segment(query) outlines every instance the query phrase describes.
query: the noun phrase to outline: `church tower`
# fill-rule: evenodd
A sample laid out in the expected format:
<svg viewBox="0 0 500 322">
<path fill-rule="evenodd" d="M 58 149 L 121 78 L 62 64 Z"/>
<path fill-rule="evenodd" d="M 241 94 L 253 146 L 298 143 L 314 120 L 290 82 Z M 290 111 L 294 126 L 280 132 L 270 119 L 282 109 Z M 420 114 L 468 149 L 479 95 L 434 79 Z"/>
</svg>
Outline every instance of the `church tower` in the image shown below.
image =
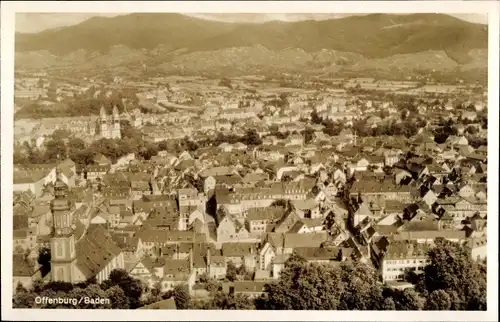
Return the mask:
<svg viewBox="0 0 500 322">
<path fill-rule="evenodd" d="M 104 106 L 102 106 L 100 112 L 100 120 L 99 118 L 100 124 L 100 135 L 103 137 L 107 138 L 109 132 L 107 115 Z"/>
<path fill-rule="evenodd" d="M 54 193 L 55 197 L 51 202 L 50 206 L 53 217 L 53 228 L 50 242 L 51 246 L 51 269 L 53 281 L 72 282 L 75 278 L 75 269 L 76 259 L 75 240 L 73 228 L 72 214 L 70 210 L 70 203 L 67 197 L 68 191 L 68 187 L 61 179 L 60 169 L 57 169 L 57 179 L 54 185 Z"/>
<path fill-rule="evenodd" d="M 114 106 L 113 111 L 112 119 L 113 119 L 112 138 L 117 139 L 121 139 L 121 132 L 120 117 L 117 106 Z"/>
</svg>

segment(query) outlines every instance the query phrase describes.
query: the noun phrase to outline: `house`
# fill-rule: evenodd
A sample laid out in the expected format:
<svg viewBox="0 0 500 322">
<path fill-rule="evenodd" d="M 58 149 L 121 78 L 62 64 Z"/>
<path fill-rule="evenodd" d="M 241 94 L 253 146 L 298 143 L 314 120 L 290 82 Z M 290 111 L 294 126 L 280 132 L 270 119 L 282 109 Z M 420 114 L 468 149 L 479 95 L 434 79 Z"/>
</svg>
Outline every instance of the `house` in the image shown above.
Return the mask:
<svg viewBox="0 0 500 322">
<path fill-rule="evenodd" d="M 350 202 L 352 203 L 348 206 L 349 214 L 349 221 L 352 228 L 354 228 L 358 227 L 361 222 L 368 218 L 369 219 L 374 218 L 374 213 L 370 210 L 369 203 L 367 202 L 355 200 L 355 201 Z"/>
<path fill-rule="evenodd" d="M 14 251 L 24 252 L 27 250 L 33 249 L 35 247 L 36 243 L 36 236 L 33 232 L 33 229 L 29 228 L 24 228 L 20 229 L 15 229 L 13 232 L 13 247 Z"/>
<path fill-rule="evenodd" d="M 177 285 L 187 285 L 190 293 L 195 283 L 196 276 L 195 272 L 193 268 L 193 261 L 192 254 L 190 258 L 184 259 L 166 259 L 162 268 L 160 268 L 160 275 L 163 275 L 160 282 L 163 292 L 171 290 Z"/>
<path fill-rule="evenodd" d="M 224 186 L 230 188 L 231 188 L 235 185 L 241 183 L 241 179 L 242 178 L 237 175 L 231 174 L 228 175 L 212 176 L 207 177 L 204 182 L 204 191 L 206 194 L 217 186 Z"/>
<path fill-rule="evenodd" d="M 410 186 L 404 186 L 398 185 L 391 181 L 384 178 L 383 180 L 372 180 L 374 179 L 355 181 L 353 184 L 349 192 L 350 198 L 355 197 L 362 196 L 363 200 L 368 202 L 372 201 L 374 202 L 378 202 L 391 199 L 396 200 L 403 202 L 407 202 L 411 200 Z"/>
<path fill-rule="evenodd" d="M 438 198 L 438 196 L 430 189 L 428 189 L 424 187 L 423 192 L 422 190 L 423 195 L 421 199 L 424 202 L 430 207 L 431 206 L 435 203 Z"/>
<path fill-rule="evenodd" d="M 14 170 L 13 179 L 13 191 L 18 192 L 31 191 L 36 197 L 40 197 L 42 195 L 44 187 L 46 180 L 46 173 L 42 171 L 18 171 Z"/>
<path fill-rule="evenodd" d="M 400 160 L 401 154 L 399 151 L 390 150 L 386 152 L 384 152 L 384 165 L 387 166 L 392 166 L 398 162 Z"/>
<path fill-rule="evenodd" d="M 284 235 L 280 233 L 268 233 L 263 242 L 258 253 L 257 271 L 265 271 L 270 273 L 270 278 L 278 278 L 278 274 L 273 274 L 276 273 L 273 269 L 276 257 L 281 254 L 283 254 Z"/>
<path fill-rule="evenodd" d="M 473 260 L 480 261 L 485 260 L 487 257 L 487 236 L 483 236 L 478 238 L 473 238 L 468 241 L 468 244 L 471 249 L 471 257 Z"/>
<path fill-rule="evenodd" d="M 222 244 L 222 256 L 224 256 L 226 263 L 232 262 L 236 267 L 244 266 L 248 271 L 254 271 L 257 265 L 257 243 L 248 243 L 238 242 L 236 243 L 226 243 Z"/>
<path fill-rule="evenodd" d="M 304 143 L 304 138 L 299 134 L 293 134 L 289 136 L 286 141 L 285 146 L 302 146 Z"/>
<path fill-rule="evenodd" d="M 247 150 L 247 145 L 244 144 L 240 142 L 238 142 L 233 145 L 233 149 L 239 151 L 243 151 Z"/>
<path fill-rule="evenodd" d="M 328 233 L 330 236 L 328 242 L 327 240 L 328 245 L 330 245 L 334 247 L 338 247 L 339 246 L 345 241 L 349 238 L 349 235 L 345 229 L 343 228 L 341 224 L 333 224 L 328 231 Z"/>
<path fill-rule="evenodd" d="M 299 247 L 294 250 L 294 253 L 303 258 L 308 262 L 315 263 L 325 263 L 338 262 L 347 260 L 350 256 L 353 250 L 349 248 L 333 247 Z"/>
<path fill-rule="evenodd" d="M 255 298 L 260 296 L 265 293 L 265 286 L 266 282 L 258 281 L 235 281 L 232 287 L 230 287 L 230 293 L 233 293 L 235 295 L 245 295 L 251 298 Z"/>
<path fill-rule="evenodd" d="M 33 281 L 41 278 L 41 270 L 40 272 L 41 265 L 36 262 L 29 259 L 23 254 L 13 254 L 13 260 L 12 264 L 13 274 L 13 285 L 12 289 L 14 293 L 15 292 L 17 285 L 20 284 L 26 289 L 30 289 L 32 285 Z"/>
<path fill-rule="evenodd" d="M 446 141 L 446 145 L 447 144 L 450 146 L 455 146 L 459 145 L 460 146 L 464 146 L 468 145 L 468 140 L 463 136 L 449 136 Z"/>
<path fill-rule="evenodd" d="M 322 216 L 319 209 L 319 205 L 317 201 L 313 199 L 308 199 L 306 200 L 295 200 L 291 201 L 291 203 L 295 210 L 297 215 L 301 218 L 305 218 L 314 219 L 319 218 Z"/>
<path fill-rule="evenodd" d="M 463 184 L 459 186 L 458 195 L 461 197 L 465 198 L 469 198 L 474 197 L 475 193 L 474 189 L 468 184 Z"/>
<path fill-rule="evenodd" d="M 160 301 L 144 306 L 143 306 L 138 309 L 153 310 L 175 310 L 177 309 L 175 299 L 174 297 L 173 297 L 168 298 L 168 299 Z"/>
<path fill-rule="evenodd" d="M 52 227 L 52 214 L 49 205 L 37 205 L 33 210 L 33 212 L 29 215 L 29 219 L 30 223 L 29 226 L 33 229 L 35 236 L 45 235 L 49 235 L 51 231 Z M 14 216 L 14 222 L 16 221 L 15 219 L 19 216 Z"/>
<path fill-rule="evenodd" d="M 322 232 L 310 233 L 306 234 L 292 233 L 288 233 L 284 234 L 283 247 L 283 253 L 288 254 L 292 254 L 294 249 L 300 247 L 320 247 L 323 243 L 327 241 L 328 237 L 327 232 L 323 231 Z"/>
<path fill-rule="evenodd" d="M 109 277 L 110 272 L 114 269 L 125 269 L 124 256 L 122 250 L 108 236 L 106 230 L 99 226 L 88 230 L 87 234 L 76 243 L 76 263 L 77 273 L 75 277 L 75 281 L 85 281 L 95 276 L 97 282 L 101 283 Z M 62 274 L 64 271 L 57 271 L 53 274 Z"/>
<path fill-rule="evenodd" d="M 99 153 L 94 157 L 93 162 L 95 165 L 106 166 L 111 166 L 112 162 L 106 157 L 103 155 Z"/>
<path fill-rule="evenodd" d="M 396 184 L 400 184 L 403 182 L 407 182 L 412 179 L 412 175 L 409 171 L 402 169 L 400 169 L 396 171 L 394 176 L 395 182 Z"/>
<path fill-rule="evenodd" d="M 191 188 L 186 188 L 182 189 L 177 190 L 177 198 L 179 206 L 180 207 L 189 206 L 200 207 L 198 208 L 204 211 L 205 207 L 205 205 L 204 207 L 206 201 L 203 195 L 198 193 L 199 192 L 195 189 Z"/>
<path fill-rule="evenodd" d="M 156 273 L 156 269 L 152 260 L 150 257 L 146 256 L 141 260 L 136 263 L 129 269 L 129 275 L 140 280 L 151 287 L 154 287 L 153 276 L 157 276 Z"/>
<path fill-rule="evenodd" d="M 337 168 L 333 173 L 333 181 L 337 184 L 341 183 L 339 184 L 345 185 L 345 184 L 347 180 L 345 173 L 345 172 L 340 169 Z"/>
<path fill-rule="evenodd" d="M 461 115 L 460 117 L 462 120 L 475 121 L 477 118 L 477 113 L 472 111 L 464 111 Z"/>
<path fill-rule="evenodd" d="M 339 194 L 340 190 L 338 186 L 332 181 L 333 182 L 329 182 L 326 186 L 325 184 L 324 189 L 325 197 L 329 199 L 333 199 L 334 198 Z"/>
<path fill-rule="evenodd" d="M 422 230 L 404 231 L 400 231 L 393 236 L 394 240 L 401 241 L 399 240 L 416 242 L 419 244 L 427 244 L 432 245 L 438 237 L 440 238 L 448 240 L 452 242 L 458 242 L 463 243 L 466 239 L 466 232 L 462 230 L 439 230 Z"/>
<path fill-rule="evenodd" d="M 278 139 L 274 136 L 268 136 L 262 139 L 262 144 L 265 146 L 273 146 L 277 144 L 278 144 Z"/>
<path fill-rule="evenodd" d="M 270 207 L 266 208 L 252 208 L 247 211 L 246 220 L 248 224 L 248 229 L 251 234 L 262 234 L 266 233 L 269 226 L 277 222 L 284 214 L 283 208 L 279 207 Z"/>
<path fill-rule="evenodd" d="M 217 229 L 217 242 L 237 242 L 249 239 L 250 234 L 244 224 L 234 218 L 234 216 L 230 214 L 226 214 L 219 222 Z"/>
<path fill-rule="evenodd" d="M 362 157 L 358 157 L 352 161 L 354 161 L 354 162 L 348 165 L 348 170 L 350 175 L 352 175 L 356 172 L 360 172 L 367 171 L 370 164 L 370 163 L 366 157 L 360 156 Z"/>
<path fill-rule="evenodd" d="M 391 242 L 387 240 L 388 239 L 384 237 L 372 245 L 372 252 L 382 277 L 383 282 L 396 281 L 403 281 L 407 272 L 412 272 L 419 274 L 423 272 L 423 270 L 427 263 L 427 253 L 430 247 L 428 244 L 405 240 L 401 241 L 395 241 Z"/>
<path fill-rule="evenodd" d="M 176 244 L 193 242 L 197 238 L 201 239 L 201 236 L 197 236 L 196 232 L 188 231 L 175 231 L 163 230 L 151 228 L 145 228 L 137 231 L 136 236 L 138 238 L 137 251 L 138 255 L 141 256 L 144 254 L 148 254 L 151 256 L 155 256 L 159 252 L 161 252 L 162 247 L 172 244 Z"/>
<path fill-rule="evenodd" d="M 208 255 L 207 262 L 208 262 L 207 275 L 212 278 L 219 280 L 225 278 L 227 270 L 227 265 L 224 256 L 218 255 L 213 255 L 209 253 L 211 252 L 207 252 L 207 257 Z"/>
<path fill-rule="evenodd" d="M 355 136 L 352 131 L 351 129 L 344 129 L 339 133 L 339 137 L 344 141 L 348 142 L 348 144 L 352 144 L 354 142 L 354 138 Z"/>
<path fill-rule="evenodd" d="M 102 179 L 110 170 L 112 165 L 108 164 L 102 164 L 104 165 L 98 164 L 91 164 L 86 167 L 86 179 L 92 181 L 94 181 L 98 179 Z"/>
</svg>

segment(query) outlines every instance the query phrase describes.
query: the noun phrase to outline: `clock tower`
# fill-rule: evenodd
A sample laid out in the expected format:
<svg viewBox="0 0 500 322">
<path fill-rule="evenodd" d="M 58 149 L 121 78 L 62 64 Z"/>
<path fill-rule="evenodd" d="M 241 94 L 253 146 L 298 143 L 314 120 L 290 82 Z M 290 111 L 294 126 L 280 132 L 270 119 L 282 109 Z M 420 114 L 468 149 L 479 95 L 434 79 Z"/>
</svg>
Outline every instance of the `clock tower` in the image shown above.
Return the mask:
<svg viewBox="0 0 500 322">
<path fill-rule="evenodd" d="M 51 238 L 51 269 L 53 281 L 68 282 L 73 282 L 75 278 L 75 267 L 76 261 L 75 240 L 73 230 L 73 223 L 70 203 L 68 199 L 68 188 L 61 178 L 60 170 L 57 168 L 57 179 L 54 185 L 54 193 L 55 197 L 51 202 L 50 206 L 53 218 L 53 226 Z"/>
</svg>

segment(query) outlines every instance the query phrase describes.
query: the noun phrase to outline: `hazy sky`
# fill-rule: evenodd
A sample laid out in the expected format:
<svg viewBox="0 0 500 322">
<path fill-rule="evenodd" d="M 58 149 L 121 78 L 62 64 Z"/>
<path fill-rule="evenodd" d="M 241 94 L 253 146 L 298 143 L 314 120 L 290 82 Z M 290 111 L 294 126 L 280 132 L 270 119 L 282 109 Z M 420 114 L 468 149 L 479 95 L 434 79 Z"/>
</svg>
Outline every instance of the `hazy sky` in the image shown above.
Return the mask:
<svg viewBox="0 0 500 322">
<path fill-rule="evenodd" d="M 16 13 L 16 32 L 30 33 L 39 32 L 48 29 L 72 25 L 80 23 L 92 17 L 96 16 L 111 17 L 119 15 L 124 15 L 124 13 L 30 13 Z M 303 14 L 297 13 L 267 13 L 249 14 L 227 13 L 222 14 L 212 13 L 191 13 L 186 15 L 199 18 L 228 22 L 263 22 L 273 20 L 289 21 L 308 20 L 321 20 L 326 19 L 339 18 L 351 15 L 352 14 L 326 13 L 315 14 L 313 13 L 307 13 Z M 487 24 L 487 14 L 475 14 L 449 14 L 451 15 L 470 22 Z"/>
</svg>

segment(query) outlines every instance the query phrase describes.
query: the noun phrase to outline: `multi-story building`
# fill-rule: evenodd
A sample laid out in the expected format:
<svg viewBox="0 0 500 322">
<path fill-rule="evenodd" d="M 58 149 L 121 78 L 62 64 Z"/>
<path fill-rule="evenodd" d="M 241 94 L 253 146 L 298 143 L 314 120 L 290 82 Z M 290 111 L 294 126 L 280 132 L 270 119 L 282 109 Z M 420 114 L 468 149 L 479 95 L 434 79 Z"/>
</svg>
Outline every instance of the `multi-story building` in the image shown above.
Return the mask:
<svg viewBox="0 0 500 322">
<path fill-rule="evenodd" d="M 431 245 L 426 243 L 420 243 L 413 241 L 404 240 L 398 241 L 388 241 L 385 237 L 372 245 L 372 253 L 374 262 L 378 267 L 382 277 L 383 282 L 392 281 L 400 281 L 404 280 L 407 274 L 411 272 L 418 274 L 423 272 L 423 270 L 427 263 L 427 253 Z"/>
</svg>

